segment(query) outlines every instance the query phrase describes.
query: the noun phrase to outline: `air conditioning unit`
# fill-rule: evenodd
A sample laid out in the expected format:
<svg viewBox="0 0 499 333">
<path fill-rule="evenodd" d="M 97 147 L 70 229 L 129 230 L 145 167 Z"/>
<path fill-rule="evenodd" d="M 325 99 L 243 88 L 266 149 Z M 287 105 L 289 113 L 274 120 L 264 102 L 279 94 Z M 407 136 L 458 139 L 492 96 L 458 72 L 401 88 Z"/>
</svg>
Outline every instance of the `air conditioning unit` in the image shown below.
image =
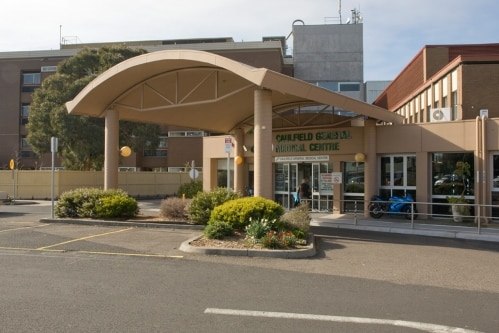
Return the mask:
<svg viewBox="0 0 499 333">
<path fill-rule="evenodd" d="M 430 111 L 430 122 L 449 121 L 451 121 L 451 109 L 449 108 L 432 108 Z"/>
</svg>

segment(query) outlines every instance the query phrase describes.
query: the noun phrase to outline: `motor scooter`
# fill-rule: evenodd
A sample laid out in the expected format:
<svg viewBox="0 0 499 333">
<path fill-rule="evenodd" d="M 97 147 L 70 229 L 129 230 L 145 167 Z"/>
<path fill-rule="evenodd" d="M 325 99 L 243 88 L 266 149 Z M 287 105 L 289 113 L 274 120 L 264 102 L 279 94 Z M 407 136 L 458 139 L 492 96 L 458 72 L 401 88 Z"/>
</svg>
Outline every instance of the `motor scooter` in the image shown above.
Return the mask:
<svg viewBox="0 0 499 333">
<path fill-rule="evenodd" d="M 378 195 L 373 196 L 370 203 L 368 207 L 370 216 L 378 219 L 382 217 L 385 213 L 389 214 L 393 216 L 403 216 L 407 219 L 411 219 L 411 215 L 416 219 L 418 215 L 412 196 L 408 193 L 404 196 L 392 196 L 385 200 Z"/>
</svg>

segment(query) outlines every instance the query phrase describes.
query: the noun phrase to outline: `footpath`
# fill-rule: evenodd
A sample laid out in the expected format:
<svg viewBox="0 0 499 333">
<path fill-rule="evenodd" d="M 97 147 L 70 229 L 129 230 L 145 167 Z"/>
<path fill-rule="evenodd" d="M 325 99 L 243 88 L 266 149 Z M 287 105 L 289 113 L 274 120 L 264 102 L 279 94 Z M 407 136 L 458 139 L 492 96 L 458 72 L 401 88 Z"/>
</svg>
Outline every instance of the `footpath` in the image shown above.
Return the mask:
<svg viewBox="0 0 499 333">
<path fill-rule="evenodd" d="M 379 219 L 375 219 L 361 215 L 334 214 L 328 213 L 311 213 L 312 219 L 311 225 L 323 227 L 362 230 L 387 233 L 417 235 L 432 237 L 450 238 L 459 239 L 495 242 L 499 243 L 499 223 L 495 223 L 479 227 L 475 224 L 451 225 L 444 225 L 445 221 L 433 220 L 416 220 L 412 223 L 408 220 L 385 217 Z"/>
</svg>

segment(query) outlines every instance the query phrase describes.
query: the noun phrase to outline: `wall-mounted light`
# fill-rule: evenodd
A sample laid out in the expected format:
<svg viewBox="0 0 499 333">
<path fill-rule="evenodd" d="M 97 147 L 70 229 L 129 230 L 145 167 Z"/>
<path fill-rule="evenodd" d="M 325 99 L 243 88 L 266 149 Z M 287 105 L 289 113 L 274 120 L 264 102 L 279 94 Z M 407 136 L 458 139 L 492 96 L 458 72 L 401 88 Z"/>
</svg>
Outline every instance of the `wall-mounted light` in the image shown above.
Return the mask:
<svg viewBox="0 0 499 333">
<path fill-rule="evenodd" d="M 246 146 L 244 144 L 242 147 L 245 152 L 249 151 L 248 150 Z"/>
<path fill-rule="evenodd" d="M 236 155 L 235 160 L 236 165 L 241 165 L 244 161 L 243 157 L 241 156 L 237 156 Z"/>
<path fill-rule="evenodd" d="M 130 156 L 132 152 L 131 148 L 127 146 L 123 146 L 120 150 L 120 155 L 124 157 L 128 157 Z"/>
<path fill-rule="evenodd" d="M 354 157 L 355 161 L 359 163 L 360 162 L 365 162 L 365 159 L 366 157 L 364 153 L 356 153 Z"/>
</svg>

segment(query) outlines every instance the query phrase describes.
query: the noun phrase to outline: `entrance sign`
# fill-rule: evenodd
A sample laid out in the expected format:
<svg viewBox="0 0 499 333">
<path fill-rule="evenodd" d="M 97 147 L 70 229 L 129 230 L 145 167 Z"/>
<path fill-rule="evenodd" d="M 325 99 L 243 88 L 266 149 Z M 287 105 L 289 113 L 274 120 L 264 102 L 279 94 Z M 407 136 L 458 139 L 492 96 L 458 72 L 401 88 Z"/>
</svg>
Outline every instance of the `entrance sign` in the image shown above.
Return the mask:
<svg viewBox="0 0 499 333">
<path fill-rule="evenodd" d="M 329 161 L 329 155 L 320 155 L 316 156 L 285 156 L 275 157 L 275 162 L 277 163 L 281 163 L 302 162 L 320 162 Z"/>
<path fill-rule="evenodd" d="M 232 150 L 232 141 L 230 137 L 226 137 L 225 140 L 225 152 L 226 154 L 230 154 Z"/>
</svg>

